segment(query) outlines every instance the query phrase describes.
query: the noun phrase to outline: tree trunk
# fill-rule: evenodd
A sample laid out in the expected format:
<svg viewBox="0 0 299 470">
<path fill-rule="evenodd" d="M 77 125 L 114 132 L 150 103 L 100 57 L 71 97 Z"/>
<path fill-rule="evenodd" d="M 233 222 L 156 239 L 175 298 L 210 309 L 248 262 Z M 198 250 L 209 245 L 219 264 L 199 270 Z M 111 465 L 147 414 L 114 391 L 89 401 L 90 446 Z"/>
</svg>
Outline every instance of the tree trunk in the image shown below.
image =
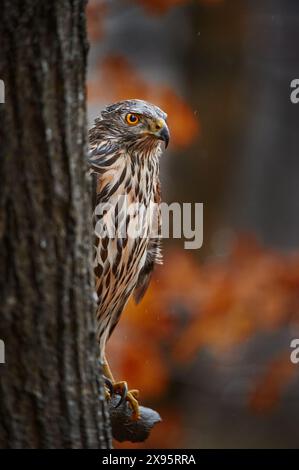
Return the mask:
<svg viewBox="0 0 299 470">
<path fill-rule="evenodd" d="M 85 0 L 58 0 L 49 2 L 36 0 L 2 0 L 0 30 L 0 77 L 5 83 L 5 104 L 0 104 L 0 182 L 0 239 L 2 259 L 0 267 L 1 316 L 0 323 L 0 338 L 5 344 L 5 364 L 0 364 L 0 448 L 106 448 L 110 446 L 110 430 L 103 400 L 98 391 L 97 345 L 95 337 L 92 265 L 92 236 L 89 180 L 86 176 L 85 155 L 86 133 L 85 108 L 85 76 L 87 49 L 85 26 Z"/>
</svg>

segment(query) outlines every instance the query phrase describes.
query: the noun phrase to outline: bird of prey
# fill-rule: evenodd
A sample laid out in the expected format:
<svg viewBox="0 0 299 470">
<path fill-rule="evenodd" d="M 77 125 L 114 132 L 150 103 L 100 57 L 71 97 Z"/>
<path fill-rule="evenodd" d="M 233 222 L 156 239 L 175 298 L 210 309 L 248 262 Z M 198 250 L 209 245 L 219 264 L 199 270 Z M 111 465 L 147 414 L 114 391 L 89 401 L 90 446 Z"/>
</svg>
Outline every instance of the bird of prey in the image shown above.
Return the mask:
<svg viewBox="0 0 299 470">
<path fill-rule="evenodd" d="M 95 260 L 94 267 L 98 303 L 97 312 L 97 337 L 100 348 L 100 358 L 105 379 L 107 397 L 117 392 L 121 397 L 119 404 L 127 400 L 132 408 L 132 419 L 139 419 L 138 390 L 128 391 L 127 383 L 115 381 L 108 364 L 105 354 L 105 345 L 118 322 L 129 298 L 133 295 L 137 303 L 141 300 L 149 284 L 154 265 L 162 262 L 160 243 L 161 216 L 159 206 L 161 200 L 159 174 L 159 160 L 164 146 L 167 147 L 169 140 L 169 131 L 166 121 L 167 116 L 160 108 L 142 100 L 130 99 L 107 106 L 96 120 L 89 133 L 89 164 L 95 180 L 94 222 L 95 230 Z M 147 213 L 151 206 L 157 209 L 152 216 L 140 217 L 141 212 Z M 112 225 L 118 230 L 111 231 Z"/>
</svg>

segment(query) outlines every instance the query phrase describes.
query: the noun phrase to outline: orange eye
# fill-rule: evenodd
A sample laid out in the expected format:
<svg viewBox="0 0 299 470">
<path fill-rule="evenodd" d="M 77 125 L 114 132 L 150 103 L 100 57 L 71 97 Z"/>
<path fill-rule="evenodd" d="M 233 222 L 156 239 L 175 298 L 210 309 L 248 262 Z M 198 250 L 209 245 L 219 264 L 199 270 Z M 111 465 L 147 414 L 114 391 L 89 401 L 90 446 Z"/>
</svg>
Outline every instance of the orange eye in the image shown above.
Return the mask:
<svg viewBox="0 0 299 470">
<path fill-rule="evenodd" d="M 130 125 L 132 126 L 137 125 L 140 120 L 139 116 L 135 114 L 129 113 L 126 116 L 126 122 Z"/>
</svg>

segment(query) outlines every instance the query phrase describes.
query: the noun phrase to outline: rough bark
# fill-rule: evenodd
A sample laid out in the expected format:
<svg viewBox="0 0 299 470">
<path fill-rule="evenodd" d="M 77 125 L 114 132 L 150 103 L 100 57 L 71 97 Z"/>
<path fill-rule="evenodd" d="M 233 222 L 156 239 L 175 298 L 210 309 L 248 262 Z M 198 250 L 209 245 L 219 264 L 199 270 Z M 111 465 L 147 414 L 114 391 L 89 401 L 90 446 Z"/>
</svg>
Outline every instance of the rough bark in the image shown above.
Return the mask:
<svg viewBox="0 0 299 470">
<path fill-rule="evenodd" d="M 85 73 L 87 50 L 84 15 L 85 0 L 58 0 L 49 2 L 36 0 L 2 0 L 0 30 L 0 78 L 5 81 L 6 103 L 0 105 L 0 241 L 1 247 L 0 284 L 1 302 L 0 337 L 5 343 L 6 365 L 0 364 L 0 447 L 23 448 L 104 448 L 110 446 L 110 433 L 102 397 L 99 398 L 97 383 L 97 345 L 95 341 L 91 269 L 92 241 L 90 193 L 84 160 L 86 137 L 85 108 Z"/>
</svg>

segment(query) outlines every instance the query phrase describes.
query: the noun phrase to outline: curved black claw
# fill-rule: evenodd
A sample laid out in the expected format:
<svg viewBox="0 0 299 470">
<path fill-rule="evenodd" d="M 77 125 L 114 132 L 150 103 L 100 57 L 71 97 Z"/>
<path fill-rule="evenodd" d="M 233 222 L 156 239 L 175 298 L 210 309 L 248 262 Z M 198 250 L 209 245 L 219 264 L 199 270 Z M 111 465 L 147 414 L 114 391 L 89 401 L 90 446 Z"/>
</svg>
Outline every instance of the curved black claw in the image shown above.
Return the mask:
<svg viewBox="0 0 299 470">
<path fill-rule="evenodd" d="M 126 399 L 128 391 L 128 386 L 126 382 L 124 382 L 121 389 L 121 394 L 120 392 L 121 397 L 119 401 L 115 407 L 116 408 L 117 408 L 126 401 Z"/>
<path fill-rule="evenodd" d="M 114 393 L 114 389 L 112 381 L 108 378 L 104 376 L 104 382 L 108 389 L 111 397 L 112 397 Z"/>
</svg>

